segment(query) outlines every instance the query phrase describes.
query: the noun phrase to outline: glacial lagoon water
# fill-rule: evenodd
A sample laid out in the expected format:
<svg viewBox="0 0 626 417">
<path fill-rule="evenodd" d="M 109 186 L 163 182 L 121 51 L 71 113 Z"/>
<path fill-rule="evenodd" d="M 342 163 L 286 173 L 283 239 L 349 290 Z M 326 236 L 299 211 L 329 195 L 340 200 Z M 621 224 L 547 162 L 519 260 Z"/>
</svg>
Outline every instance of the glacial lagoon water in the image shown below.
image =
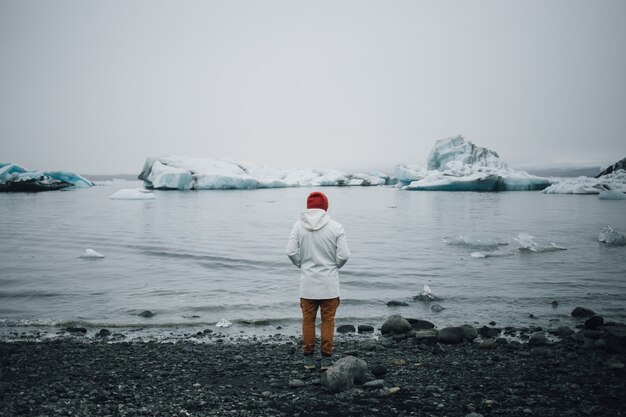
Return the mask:
<svg viewBox="0 0 626 417">
<path fill-rule="evenodd" d="M 214 329 L 216 323 L 225 318 L 234 324 L 222 332 L 233 334 L 296 334 L 299 328 L 298 273 L 284 253 L 289 232 L 303 207 L 310 188 L 208 191 L 155 191 L 155 200 L 115 201 L 108 197 L 119 189 L 141 187 L 141 182 L 116 181 L 110 186 L 34 194 L 0 193 L 0 338 L 10 338 L 23 331 L 35 329 L 51 336 L 63 327 L 78 326 L 94 330 L 105 328 L 135 331 L 146 337 Z M 548 195 L 537 192 L 502 192 L 498 193 L 402 191 L 391 187 L 324 187 L 330 201 L 329 215 L 344 225 L 352 255 L 341 272 L 342 300 L 336 324 L 381 324 L 391 313 L 430 320 L 440 327 L 465 323 L 484 325 L 493 320 L 500 326 L 542 326 L 547 328 L 578 323 L 569 314 L 578 305 L 591 308 L 609 320 L 626 321 L 626 247 L 600 244 L 597 236 L 606 224 L 626 235 L 626 201 L 605 201 L 589 195 Z M 440 301 L 432 302 L 413 300 L 427 284 Z M 88 259 L 79 257 L 89 247 L 106 258 Z M 528 239 L 537 244 L 539 251 L 519 250 Z M 387 301 L 405 301 L 409 306 L 388 308 Z M 149 318 L 138 316 L 145 309 L 156 314 Z M 432 304 L 440 304 L 444 310 L 433 311 Z"/>
</svg>

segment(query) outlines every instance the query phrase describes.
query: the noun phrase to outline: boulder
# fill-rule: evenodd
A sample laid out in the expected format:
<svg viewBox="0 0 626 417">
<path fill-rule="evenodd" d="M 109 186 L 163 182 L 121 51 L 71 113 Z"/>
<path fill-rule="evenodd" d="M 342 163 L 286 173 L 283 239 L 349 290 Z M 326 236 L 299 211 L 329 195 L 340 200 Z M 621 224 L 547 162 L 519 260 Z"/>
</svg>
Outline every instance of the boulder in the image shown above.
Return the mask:
<svg viewBox="0 0 626 417">
<path fill-rule="evenodd" d="M 438 333 L 438 341 L 442 343 L 453 344 L 457 344 L 462 343 L 465 336 L 465 331 L 460 327 L 448 327 L 441 329 Z"/>
<path fill-rule="evenodd" d="M 478 331 L 480 335 L 484 338 L 495 338 L 500 335 L 501 330 L 500 328 L 492 327 L 482 326 Z"/>
<path fill-rule="evenodd" d="M 337 327 L 336 331 L 341 334 L 352 333 L 356 332 L 356 328 L 352 325 L 342 325 Z"/>
<path fill-rule="evenodd" d="M 412 328 L 411 324 L 403 317 L 400 315 L 391 315 L 385 322 L 382 326 L 381 329 L 382 334 L 391 334 L 389 333 L 397 334 L 401 334 L 409 332 Z"/>
<path fill-rule="evenodd" d="M 574 332 L 570 327 L 566 326 L 561 326 L 557 328 L 557 335 L 561 337 L 567 337 L 571 336 Z"/>
<path fill-rule="evenodd" d="M 574 317 L 590 317 L 596 314 L 593 310 L 583 307 L 577 306 L 570 314 Z"/>
<path fill-rule="evenodd" d="M 149 310 L 145 310 L 138 314 L 138 315 L 145 318 L 149 318 L 154 316 L 154 313 Z"/>
<path fill-rule="evenodd" d="M 380 345 L 382 350 L 382 347 L 378 341 L 373 339 L 366 339 L 359 342 L 359 349 L 366 351 L 372 351 L 377 350 Z"/>
<path fill-rule="evenodd" d="M 528 343 L 529 345 L 534 346 L 545 346 L 548 342 L 545 333 L 541 332 L 536 332 L 538 333 L 535 333 L 529 338 Z"/>
<path fill-rule="evenodd" d="M 386 305 L 390 307 L 405 306 L 409 306 L 409 304 L 408 303 L 395 300 L 393 300 L 386 303 Z"/>
<path fill-rule="evenodd" d="M 357 329 L 358 329 L 358 333 L 367 333 L 372 332 L 374 331 L 374 327 L 370 325 L 359 325 Z"/>
<path fill-rule="evenodd" d="M 107 329 L 103 329 L 105 328 L 101 329 L 100 329 L 98 333 L 97 332 L 96 337 L 107 337 L 111 335 L 111 332 Z"/>
<path fill-rule="evenodd" d="M 604 325 L 604 318 L 598 315 L 594 315 L 585 321 L 584 326 L 585 329 L 597 330 L 600 327 Z"/>
<path fill-rule="evenodd" d="M 349 389 L 353 387 L 355 383 L 363 383 L 368 369 L 367 363 L 361 359 L 350 356 L 348 356 L 340 359 L 323 374 L 321 383 L 332 393 L 338 393 Z"/>
<path fill-rule="evenodd" d="M 476 329 L 472 326 L 468 324 L 464 324 L 458 327 L 463 331 L 463 338 L 471 342 L 472 341 L 478 337 L 478 333 Z"/>
<path fill-rule="evenodd" d="M 436 326 L 434 324 L 430 322 L 425 320 L 417 319 L 407 318 L 407 320 L 411 325 L 414 330 L 427 330 L 432 329 Z"/>
</svg>

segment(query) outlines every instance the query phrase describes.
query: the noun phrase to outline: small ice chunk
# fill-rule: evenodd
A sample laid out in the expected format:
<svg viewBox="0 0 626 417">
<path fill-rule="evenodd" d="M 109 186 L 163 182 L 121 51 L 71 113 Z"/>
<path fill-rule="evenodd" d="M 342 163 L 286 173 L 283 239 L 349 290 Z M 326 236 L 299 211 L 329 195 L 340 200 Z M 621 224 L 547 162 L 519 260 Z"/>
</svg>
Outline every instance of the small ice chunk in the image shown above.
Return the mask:
<svg viewBox="0 0 626 417">
<path fill-rule="evenodd" d="M 523 251 L 538 252 L 536 253 L 563 250 L 567 249 L 552 242 L 548 245 L 544 245 L 539 243 L 534 240 L 534 236 L 527 233 L 520 233 L 515 239 L 519 245 L 519 249 Z"/>
<path fill-rule="evenodd" d="M 486 254 L 485 254 L 481 252 L 472 252 L 470 256 L 474 258 L 485 258 L 487 257 Z"/>
<path fill-rule="evenodd" d="M 599 192 L 599 199 L 604 200 L 626 200 L 626 194 L 620 191 L 612 190 L 603 190 Z"/>
<path fill-rule="evenodd" d="M 605 226 L 602 230 L 599 235 L 598 240 L 603 243 L 610 245 L 615 245 L 617 246 L 626 245 L 626 237 L 620 233 L 616 231 L 610 226 Z"/>
<path fill-rule="evenodd" d="M 224 318 L 221 319 L 216 325 L 217 327 L 221 327 L 226 328 L 231 326 L 232 324 L 231 322 Z"/>
<path fill-rule="evenodd" d="M 92 249 L 88 248 L 87 248 L 80 257 L 81 258 L 94 259 L 105 258 L 105 255 L 99 253 Z"/>
<path fill-rule="evenodd" d="M 118 191 L 110 196 L 111 199 L 126 200 L 150 200 L 156 198 L 155 194 L 147 190 L 143 189 L 136 188 L 134 189 L 122 189 Z"/>
<path fill-rule="evenodd" d="M 438 301 L 442 299 L 433 294 L 429 286 L 425 284 L 422 292 L 412 298 L 415 300 L 420 301 Z"/>
</svg>

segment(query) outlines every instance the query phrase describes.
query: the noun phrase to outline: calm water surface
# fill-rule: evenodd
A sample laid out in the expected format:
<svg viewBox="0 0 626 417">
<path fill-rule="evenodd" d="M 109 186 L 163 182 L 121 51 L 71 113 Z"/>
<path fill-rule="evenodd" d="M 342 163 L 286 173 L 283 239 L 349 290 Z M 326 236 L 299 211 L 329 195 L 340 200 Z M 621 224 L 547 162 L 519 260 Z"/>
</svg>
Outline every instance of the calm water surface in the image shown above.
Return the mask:
<svg viewBox="0 0 626 417">
<path fill-rule="evenodd" d="M 78 325 L 97 329 L 101 327 L 142 329 L 153 334 L 211 328 L 223 317 L 234 323 L 227 332 L 256 334 L 297 331 L 299 324 L 298 273 L 284 253 L 289 232 L 304 206 L 310 188 L 212 191 L 157 191 L 155 201 L 124 201 L 108 199 L 117 189 L 139 187 L 142 183 L 119 181 L 112 185 L 82 190 L 28 194 L 0 194 L 0 336 L 24 328 L 39 328 L 52 333 L 59 327 Z M 342 302 L 337 318 L 338 323 L 379 325 L 392 313 L 431 320 L 440 327 L 467 322 L 485 324 L 494 319 L 500 326 L 540 325 L 550 327 L 574 324 L 569 314 L 576 305 L 589 307 L 611 320 L 626 321 L 626 247 L 610 247 L 596 241 L 601 228 L 608 225 L 626 234 L 626 201 L 601 201 L 596 196 L 546 195 L 536 192 L 481 193 L 411 192 L 384 187 L 360 188 L 324 188 L 330 200 L 330 215 L 345 226 L 352 256 L 341 272 Z M 521 250 L 514 237 L 527 232 L 541 245 L 557 244 L 567 249 L 537 253 Z M 412 300 L 426 285 L 440 298 L 441 312 L 431 311 L 432 303 Z M 84 259 L 79 257 L 89 247 L 107 256 L 103 259 Z M 408 307 L 386 307 L 389 300 L 407 301 Z M 506 244 L 486 246 L 471 245 L 476 240 Z M 145 319 L 137 314 L 150 309 L 156 316 Z M 460 236 L 471 244 L 457 244 Z M 477 251 L 485 258 L 470 256 Z"/>
</svg>

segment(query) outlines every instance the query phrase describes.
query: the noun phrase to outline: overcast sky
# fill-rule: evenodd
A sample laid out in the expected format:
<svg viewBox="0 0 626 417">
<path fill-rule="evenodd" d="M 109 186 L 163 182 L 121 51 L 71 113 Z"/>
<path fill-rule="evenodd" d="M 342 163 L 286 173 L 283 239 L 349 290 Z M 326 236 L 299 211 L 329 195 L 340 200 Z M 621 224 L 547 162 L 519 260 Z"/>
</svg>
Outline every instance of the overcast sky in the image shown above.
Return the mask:
<svg viewBox="0 0 626 417">
<path fill-rule="evenodd" d="M 0 0 L 0 162 L 14 162 L 32 169 L 61 169 L 90 174 L 139 173 L 146 156 L 168 154 L 202 157 L 225 157 L 283 167 L 392 170 L 397 163 L 424 163 L 435 140 L 461 134 L 478 145 L 495 150 L 510 164 L 557 162 L 613 162 L 626 156 L 626 0 L 450 1 L 291 1 L 170 1 Z"/>
</svg>

